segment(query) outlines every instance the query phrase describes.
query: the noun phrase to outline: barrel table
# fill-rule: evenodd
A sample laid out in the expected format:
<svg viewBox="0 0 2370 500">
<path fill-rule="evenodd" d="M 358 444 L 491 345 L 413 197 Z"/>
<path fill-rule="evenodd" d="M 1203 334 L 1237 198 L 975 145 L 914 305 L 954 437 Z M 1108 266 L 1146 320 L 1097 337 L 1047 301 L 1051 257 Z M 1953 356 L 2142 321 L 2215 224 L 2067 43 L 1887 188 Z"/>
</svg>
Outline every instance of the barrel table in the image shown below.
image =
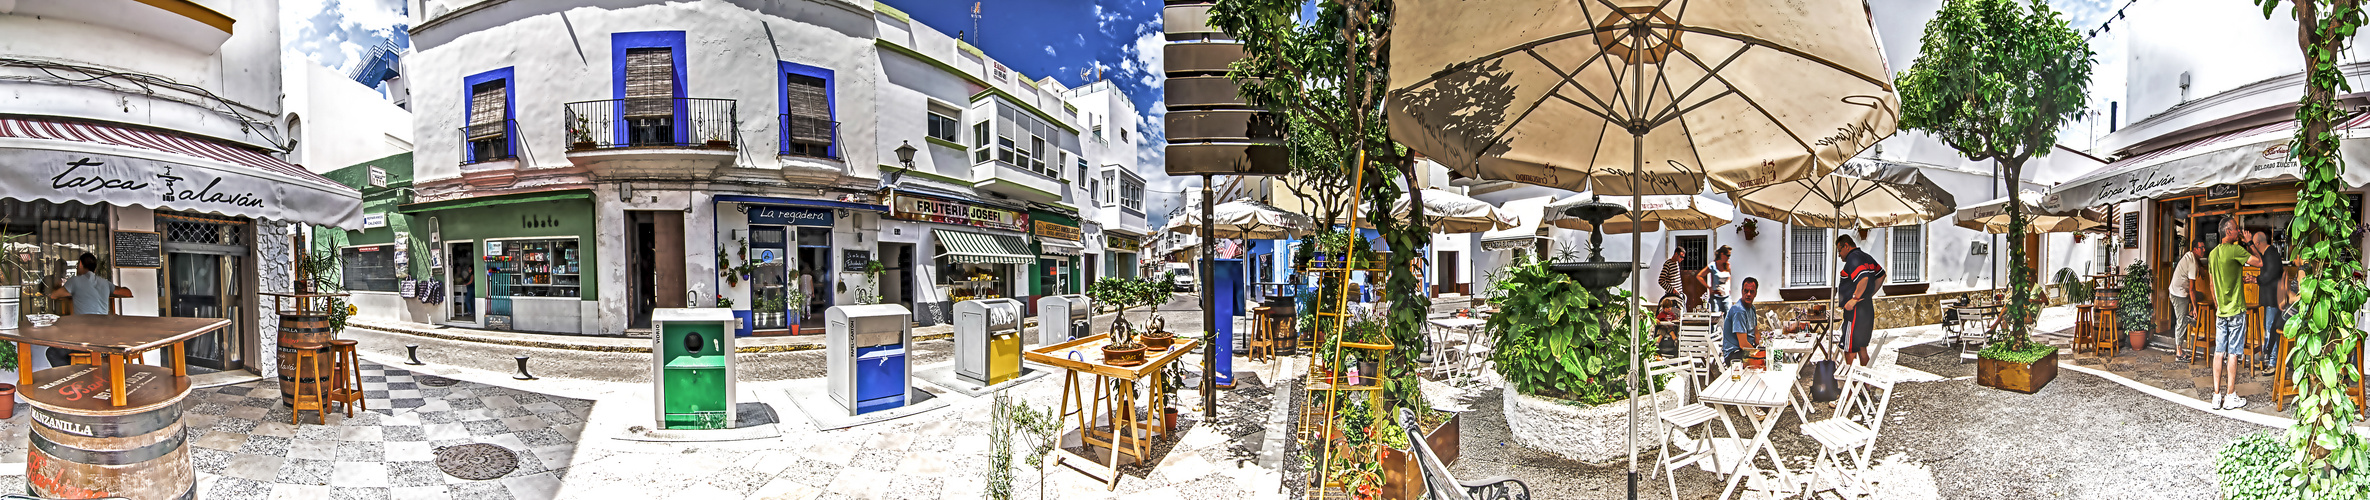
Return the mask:
<svg viewBox="0 0 2370 500">
<path fill-rule="evenodd" d="M 0 341 L 15 342 L 20 368 L 19 391 L 33 406 L 26 470 L 28 485 L 33 495 L 62 498 L 122 497 L 134 500 L 192 499 L 196 476 L 187 451 L 181 419 L 190 385 L 186 372 L 183 341 L 230 325 L 227 319 L 72 315 L 46 327 L 22 328 L 13 333 L 0 333 Z M 31 345 L 91 352 L 94 364 L 75 364 L 32 372 Z M 170 367 L 126 363 L 128 359 L 162 347 L 172 347 L 165 357 Z"/>
</svg>

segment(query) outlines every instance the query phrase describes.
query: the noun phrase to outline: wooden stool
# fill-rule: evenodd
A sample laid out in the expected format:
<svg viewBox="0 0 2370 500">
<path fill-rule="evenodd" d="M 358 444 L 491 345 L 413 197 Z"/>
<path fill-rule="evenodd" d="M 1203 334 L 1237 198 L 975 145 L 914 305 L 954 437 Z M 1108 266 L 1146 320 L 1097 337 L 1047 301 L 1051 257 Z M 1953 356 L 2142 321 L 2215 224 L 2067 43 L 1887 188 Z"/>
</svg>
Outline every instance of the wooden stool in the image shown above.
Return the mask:
<svg viewBox="0 0 2370 500">
<path fill-rule="evenodd" d="M 2218 334 L 2215 324 L 2216 314 L 2214 306 L 2206 302 L 2194 304 L 2194 318 L 2191 336 L 2188 343 L 2188 349 L 2191 355 L 2190 363 L 2202 362 L 2211 363 L 2215 338 Z"/>
<path fill-rule="evenodd" d="M 1269 322 L 1265 320 L 1269 307 L 1254 307 L 1252 311 L 1252 329 L 1250 337 L 1246 342 L 1246 355 L 1249 361 L 1256 362 L 1261 362 L 1272 358 L 1274 352 L 1273 345 L 1274 333 Z"/>
<path fill-rule="evenodd" d="M 2116 309 L 2120 306 L 2118 301 L 2106 301 L 2098 304 L 2093 312 L 2094 322 L 2090 329 L 2093 343 L 2092 353 L 2098 356 L 2111 358 L 2120 351 L 2121 331 L 2116 322 Z"/>
<path fill-rule="evenodd" d="M 2239 357 L 2243 371 L 2250 374 L 2255 373 L 2253 370 L 2261 364 L 2260 348 L 2265 339 L 2263 327 L 2264 319 L 2262 308 L 2250 308 L 2246 317 L 2244 339 Z"/>
<path fill-rule="evenodd" d="M 2275 406 L 2275 411 L 2285 411 L 2284 405 L 2288 398 L 2298 394 L 2297 389 L 2289 378 L 2289 374 L 2285 363 L 2276 367 L 2273 379 L 2270 397 Z M 2291 344 L 2288 338 L 2283 336 L 2279 347 L 2284 353 Z"/>
<path fill-rule="evenodd" d="M 293 361 L 297 366 L 292 415 L 291 420 L 292 425 L 301 425 L 301 413 L 308 410 L 315 411 L 319 423 L 326 425 L 326 414 L 329 408 L 322 380 L 324 376 L 321 357 L 328 345 L 318 342 L 298 342 L 289 345 L 294 351 Z"/>
<path fill-rule="evenodd" d="M 346 416 L 351 417 L 357 406 L 366 411 L 367 405 L 356 353 L 357 341 L 346 339 L 338 339 L 330 341 L 331 371 L 334 381 L 328 394 L 330 401 L 343 407 Z"/>
<path fill-rule="evenodd" d="M 2091 350 L 2095 338 L 2093 333 L 2096 317 L 2094 304 L 2077 304 L 2077 320 L 2074 337 L 2073 348 L 2077 353 Z"/>
</svg>

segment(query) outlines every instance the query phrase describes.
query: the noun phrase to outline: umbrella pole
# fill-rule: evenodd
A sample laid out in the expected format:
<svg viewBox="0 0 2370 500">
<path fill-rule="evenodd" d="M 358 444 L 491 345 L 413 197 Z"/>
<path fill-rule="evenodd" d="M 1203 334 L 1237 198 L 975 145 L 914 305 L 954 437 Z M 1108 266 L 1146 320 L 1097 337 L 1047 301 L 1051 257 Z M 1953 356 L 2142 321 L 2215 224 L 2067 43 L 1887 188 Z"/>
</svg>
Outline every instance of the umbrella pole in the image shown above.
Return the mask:
<svg viewBox="0 0 2370 500">
<path fill-rule="evenodd" d="M 1204 173 L 1202 186 L 1201 221 L 1201 282 L 1200 292 L 1205 321 L 1203 368 L 1204 378 L 1201 388 L 1205 418 L 1215 419 L 1215 405 L 1214 401 L 1216 360 L 1218 353 L 1219 329 L 1214 290 L 1214 217 L 1213 192 L 1211 186 L 1212 176 Z"/>
<path fill-rule="evenodd" d="M 1637 317 L 1640 298 L 1642 294 L 1640 270 L 1636 269 L 1639 262 L 1642 248 L 1642 234 L 1634 226 L 1631 232 L 1632 238 L 1632 260 L 1630 273 L 1633 296 L 1627 308 L 1626 327 L 1629 331 L 1628 395 L 1627 444 L 1629 459 L 1627 475 L 1627 498 L 1633 500 L 1637 499 L 1637 405 L 1639 378 L 1638 364 Z M 1642 218 L 1634 211 L 1635 207 L 1642 207 L 1642 196 L 1639 190 L 1638 177 L 1642 176 L 1642 153 L 1644 129 L 1632 127 L 1633 143 L 1633 174 L 1630 178 L 1633 211 L 1630 216 L 1633 222 Z"/>
</svg>

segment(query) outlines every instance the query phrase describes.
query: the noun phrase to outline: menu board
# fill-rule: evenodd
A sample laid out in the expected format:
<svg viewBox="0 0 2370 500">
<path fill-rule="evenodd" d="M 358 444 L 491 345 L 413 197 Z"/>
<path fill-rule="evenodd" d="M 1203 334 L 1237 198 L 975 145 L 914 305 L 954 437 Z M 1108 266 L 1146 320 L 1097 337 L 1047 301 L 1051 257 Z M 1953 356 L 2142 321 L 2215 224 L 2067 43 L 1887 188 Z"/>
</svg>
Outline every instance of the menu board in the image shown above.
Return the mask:
<svg viewBox="0 0 2370 500">
<path fill-rule="evenodd" d="M 130 231 L 114 231 L 113 236 L 113 247 L 114 265 L 119 268 L 160 268 L 162 263 L 161 242 L 161 234 L 156 232 Z"/>
<path fill-rule="evenodd" d="M 870 252 L 861 250 L 845 250 L 843 257 L 843 272 L 863 272 L 871 261 Z"/>
</svg>

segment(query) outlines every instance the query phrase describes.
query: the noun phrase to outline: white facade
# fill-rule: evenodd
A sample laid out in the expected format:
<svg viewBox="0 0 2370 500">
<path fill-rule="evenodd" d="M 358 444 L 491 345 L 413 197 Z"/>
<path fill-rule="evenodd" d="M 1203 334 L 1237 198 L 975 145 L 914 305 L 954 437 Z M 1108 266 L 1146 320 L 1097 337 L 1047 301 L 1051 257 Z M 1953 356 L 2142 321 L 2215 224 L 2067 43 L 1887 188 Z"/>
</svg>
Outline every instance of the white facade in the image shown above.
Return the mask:
<svg viewBox="0 0 2370 500">
<path fill-rule="evenodd" d="M 284 60 L 286 70 L 283 124 L 291 144 L 287 160 L 315 172 L 325 172 L 401 153 L 412 151 L 413 122 L 410 112 L 396 105 L 370 87 L 366 87 L 342 74 L 306 59 L 291 57 Z"/>
</svg>

